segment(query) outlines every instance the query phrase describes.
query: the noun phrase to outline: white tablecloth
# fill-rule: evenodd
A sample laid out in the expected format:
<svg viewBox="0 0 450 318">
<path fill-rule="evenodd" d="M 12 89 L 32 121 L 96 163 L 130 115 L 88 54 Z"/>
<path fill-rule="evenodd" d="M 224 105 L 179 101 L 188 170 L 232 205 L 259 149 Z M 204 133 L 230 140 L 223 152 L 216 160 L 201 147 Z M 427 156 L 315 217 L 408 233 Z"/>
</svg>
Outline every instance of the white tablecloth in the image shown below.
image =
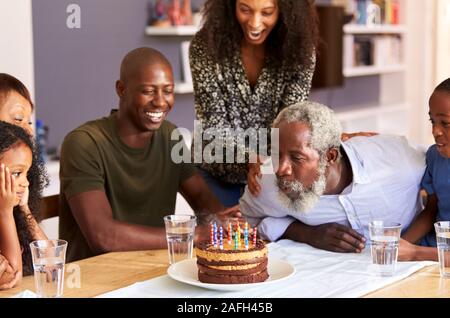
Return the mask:
<svg viewBox="0 0 450 318">
<path fill-rule="evenodd" d="M 359 297 L 407 277 L 418 270 L 426 266 L 435 264 L 435 262 L 398 262 L 396 273 L 393 277 L 380 277 L 375 274 L 371 265 L 370 251 L 367 247 L 362 254 L 346 254 L 336 253 L 320 250 L 301 243 L 296 243 L 289 240 L 285 240 L 269 244 L 269 258 L 276 258 L 287 261 L 297 269 L 295 275 L 281 282 L 241 291 L 234 291 L 228 292 L 211 290 L 182 283 L 174 280 L 167 275 L 141 282 L 103 294 L 97 297 L 125 298 L 130 297 L 159 297 L 168 298 L 172 297 L 183 298 L 201 297 L 205 298 L 212 297 L 254 298 L 265 297 Z"/>
</svg>

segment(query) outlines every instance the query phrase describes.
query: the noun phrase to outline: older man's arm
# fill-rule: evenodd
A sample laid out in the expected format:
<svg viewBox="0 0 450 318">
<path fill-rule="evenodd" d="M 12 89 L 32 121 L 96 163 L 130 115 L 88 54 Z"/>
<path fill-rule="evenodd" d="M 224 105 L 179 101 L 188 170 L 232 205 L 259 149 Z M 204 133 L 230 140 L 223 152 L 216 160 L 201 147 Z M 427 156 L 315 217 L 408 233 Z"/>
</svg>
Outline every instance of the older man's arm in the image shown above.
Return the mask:
<svg viewBox="0 0 450 318">
<path fill-rule="evenodd" d="M 251 225 L 255 224 L 258 228 L 258 232 L 261 238 L 271 241 L 276 241 L 282 238 L 283 234 L 290 225 L 291 223 L 295 222 L 295 219 L 291 217 L 263 217 L 265 218 L 257 217 L 246 217 Z"/>
<path fill-rule="evenodd" d="M 299 242 L 306 243 L 317 248 L 338 252 L 359 252 L 364 248 L 365 242 L 365 238 L 351 228 L 335 223 L 324 224 L 317 226 L 309 226 L 292 217 L 288 216 L 287 211 L 278 203 L 277 196 L 278 190 L 275 184 L 274 175 L 262 175 L 261 182 L 261 195 L 256 197 L 251 194 L 249 187 L 247 187 L 240 201 L 241 209 L 244 216 L 257 221 L 259 232 L 263 238 L 273 241 L 280 239 L 290 239 Z"/>
<path fill-rule="evenodd" d="M 277 195 L 273 191 L 274 183 L 269 179 L 274 177 L 269 175 L 264 175 L 262 193 L 260 196 L 256 197 L 250 194 L 250 187 L 247 186 L 240 200 L 240 208 L 243 216 L 244 216 L 251 226 L 257 226 L 259 235 L 264 239 L 271 241 L 276 241 L 281 237 L 291 223 L 295 221 L 295 219 L 287 215 L 280 206 L 277 205 L 277 201 L 272 198 Z"/>
<path fill-rule="evenodd" d="M 306 243 L 317 248 L 337 252 L 349 253 L 353 252 L 357 253 L 361 252 L 365 245 L 365 238 L 357 232 L 350 228 L 340 224 L 334 223 L 329 223 L 316 226 L 310 226 L 298 221 L 297 221 L 290 224 L 283 235 L 282 238 L 290 239 L 299 242 Z"/>
</svg>

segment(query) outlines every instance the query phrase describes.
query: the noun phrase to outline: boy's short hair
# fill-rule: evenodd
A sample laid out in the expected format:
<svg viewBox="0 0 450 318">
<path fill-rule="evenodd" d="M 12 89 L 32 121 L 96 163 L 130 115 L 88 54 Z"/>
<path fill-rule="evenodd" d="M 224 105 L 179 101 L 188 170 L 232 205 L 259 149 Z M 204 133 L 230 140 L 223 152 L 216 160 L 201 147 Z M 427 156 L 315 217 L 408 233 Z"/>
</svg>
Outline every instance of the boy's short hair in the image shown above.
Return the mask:
<svg viewBox="0 0 450 318">
<path fill-rule="evenodd" d="M 448 78 L 445 80 L 436 87 L 435 91 L 440 91 L 448 93 L 450 93 L 450 78 Z"/>
</svg>

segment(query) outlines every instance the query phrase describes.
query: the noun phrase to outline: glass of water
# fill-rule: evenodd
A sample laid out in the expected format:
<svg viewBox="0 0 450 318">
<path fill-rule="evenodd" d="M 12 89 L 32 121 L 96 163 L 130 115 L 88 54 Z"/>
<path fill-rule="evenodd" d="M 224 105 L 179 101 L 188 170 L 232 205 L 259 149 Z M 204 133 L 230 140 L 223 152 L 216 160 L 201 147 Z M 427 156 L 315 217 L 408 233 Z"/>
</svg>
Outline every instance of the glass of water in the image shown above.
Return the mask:
<svg viewBox="0 0 450 318">
<path fill-rule="evenodd" d="M 35 286 L 38 297 L 43 297 L 47 298 L 52 297 L 61 297 L 63 294 L 65 255 L 66 257 L 67 242 L 63 240 L 38 240 L 30 243 L 30 247 L 32 256 L 34 271 Z"/>
<path fill-rule="evenodd" d="M 164 217 L 168 249 L 169 260 L 170 264 L 180 261 L 184 259 L 192 258 L 193 252 L 193 244 L 195 232 L 196 220 L 196 216 L 192 215 L 187 215 L 178 214 L 174 215 L 168 215 Z"/>
<path fill-rule="evenodd" d="M 450 278 L 450 222 L 446 221 L 441 221 L 434 224 L 435 228 L 437 245 L 439 262 L 440 272 L 441 277 Z"/>
<path fill-rule="evenodd" d="M 378 274 L 382 276 L 391 276 L 395 274 L 398 255 L 398 247 L 402 225 L 399 223 L 379 221 L 373 221 L 369 223 L 369 232 L 371 248 L 372 264 Z"/>
</svg>

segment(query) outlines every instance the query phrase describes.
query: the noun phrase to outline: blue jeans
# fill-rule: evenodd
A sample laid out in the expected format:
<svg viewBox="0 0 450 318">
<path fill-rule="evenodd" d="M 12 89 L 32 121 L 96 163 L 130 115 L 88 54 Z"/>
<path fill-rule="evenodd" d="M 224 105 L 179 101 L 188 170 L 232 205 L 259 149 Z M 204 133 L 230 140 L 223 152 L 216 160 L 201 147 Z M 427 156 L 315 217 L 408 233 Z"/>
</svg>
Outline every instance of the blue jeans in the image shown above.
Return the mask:
<svg viewBox="0 0 450 318">
<path fill-rule="evenodd" d="M 211 175 L 207 172 L 201 169 L 198 169 L 210 189 L 222 204 L 226 207 L 230 207 L 238 204 L 241 196 L 244 190 L 245 186 L 244 184 L 232 184 L 221 181 L 217 179 Z"/>
</svg>

